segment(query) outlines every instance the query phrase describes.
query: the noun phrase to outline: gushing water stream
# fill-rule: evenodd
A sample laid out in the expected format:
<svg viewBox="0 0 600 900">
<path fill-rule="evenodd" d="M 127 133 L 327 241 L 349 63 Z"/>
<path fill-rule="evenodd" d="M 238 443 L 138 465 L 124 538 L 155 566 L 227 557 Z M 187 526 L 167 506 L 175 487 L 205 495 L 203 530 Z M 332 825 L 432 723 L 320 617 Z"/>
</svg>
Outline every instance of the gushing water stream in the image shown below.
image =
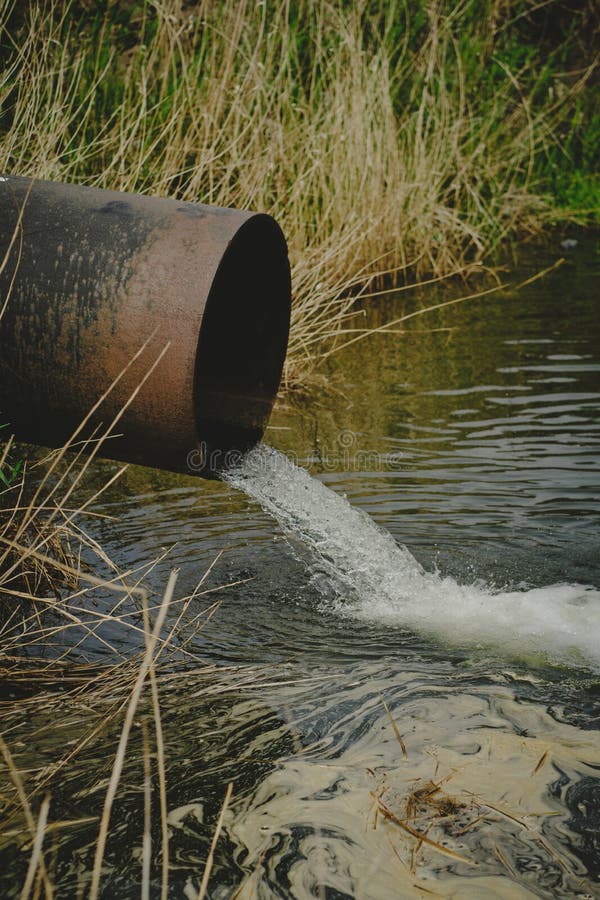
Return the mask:
<svg viewBox="0 0 600 900">
<path fill-rule="evenodd" d="M 304 559 L 326 606 L 346 616 L 385 623 L 455 642 L 490 645 L 512 653 L 544 652 L 554 661 L 583 662 L 600 667 L 600 591 L 590 586 L 566 583 L 539 588 L 505 591 L 494 590 L 482 584 L 461 585 L 453 578 L 425 571 L 409 551 L 364 513 L 273 449 L 262 444 L 248 453 L 240 466 L 223 475 L 228 483 L 246 492 L 280 523 L 297 554 Z"/>
</svg>

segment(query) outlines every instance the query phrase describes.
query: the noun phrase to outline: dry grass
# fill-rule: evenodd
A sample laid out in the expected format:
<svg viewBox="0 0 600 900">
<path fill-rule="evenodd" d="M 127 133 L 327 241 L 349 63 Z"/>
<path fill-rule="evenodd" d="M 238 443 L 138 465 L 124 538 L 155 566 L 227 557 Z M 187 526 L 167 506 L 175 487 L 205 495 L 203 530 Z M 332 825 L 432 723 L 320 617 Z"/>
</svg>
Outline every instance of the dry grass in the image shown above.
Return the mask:
<svg viewBox="0 0 600 900">
<path fill-rule="evenodd" d="M 92 857 L 67 886 L 81 897 L 98 898 L 104 888 L 106 848 L 114 821 L 121 821 L 120 796 L 124 778 L 141 763 L 144 812 L 140 835 L 142 896 L 150 896 L 150 875 L 159 880 L 161 898 L 167 898 L 170 870 L 167 792 L 168 770 L 159 685 L 179 678 L 183 666 L 188 689 L 202 677 L 201 694 L 237 690 L 236 674 L 203 663 L 190 647 L 192 639 L 216 613 L 220 602 L 209 596 L 217 589 L 204 586 L 210 567 L 189 595 L 175 597 L 176 571 L 172 572 L 162 599 L 152 596 L 143 583 L 148 573 L 164 556 L 134 570 L 120 571 L 87 529 L 97 501 L 125 470 L 121 467 L 99 488 L 86 488 L 86 477 L 92 461 L 115 426 L 115 421 L 96 440 L 78 441 L 79 429 L 67 445 L 23 472 L 18 483 L 1 495 L 4 504 L 0 511 L 0 682 L 0 808 L 2 812 L 0 847 L 11 856 L 17 847 L 23 860 L 28 853 L 20 897 L 57 897 L 55 865 L 64 834 L 81 835 L 82 853 L 89 853 L 90 827 L 96 831 Z M 108 775 L 84 790 L 101 798 L 97 816 L 65 819 L 53 809 L 63 807 L 72 782 L 87 783 L 95 774 L 85 754 L 99 746 L 104 769 L 111 754 Z M 220 828 L 219 824 L 203 873 L 198 873 L 200 895 L 205 894 Z M 30 719 L 45 711 L 48 720 L 32 728 Z M 142 740 L 132 741 L 132 731 L 140 725 Z M 261 677 L 243 670 L 242 681 Z M 46 751 L 39 760 L 35 748 L 46 745 Z"/>
<path fill-rule="evenodd" d="M 156 601 L 143 586 L 143 576 L 155 563 L 137 571 L 119 572 L 77 519 L 85 518 L 98 490 L 74 511 L 69 511 L 57 488 L 70 480 L 55 473 L 54 483 L 47 476 L 33 492 L 37 502 L 11 508 L 9 528 L 0 526 L 0 546 L 6 548 L 0 562 L 0 591 L 2 595 L 2 624 L 0 628 L 0 677 L 3 689 L 0 701 L 0 748 L 5 766 L 0 765 L 0 806 L 3 820 L 0 842 L 4 847 L 15 845 L 30 856 L 20 896 L 55 897 L 53 866 L 57 840 L 62 833 L 82 828 L 82 840 L 89 840 L 89 826 L 98 829 L 90 868 L 78 873 L 78 895 L 93 898 L 100 896 L 106 847 L 112 819 L 118 816 L 118 797 L 126 761 L 129 771 L 140 759 L 143 771 L 144 815 L 141 844 L 143 896 L 149 896 L 150 872 L 157 857 L 161 897 L 166 898 L 169 881 L 169 834 L 167 824 L 167 766 L 158 683 L 173 677 L 184 664 L 188 686 L 199 673 L 217 690 L 231 690 L 231 675 L 204 664 L 188 649 L 191 637 L 211 619 L 220 604 L 211 600 L 203 577 L 191 595 L 175 597 L 176 571 L 172 572 L 163 597 Z M 89 779 L 88 749 L 106 743 L 103 755 L 114 753 L 108 778 L 92 790 L 103 794 L 98 817 L 64 822 L 53 813 L 53 794 L 63 795 L 64 780 Z M 30 741 L 55 745 L 54 755 L 35 763 Z M 31 730 L 27 708 L 33 714 L 48 711 L 48 722 Z M 76 458 L 62 461 L 71 481 L 81 479 Z M 132 729 L 141 715 L 142 747 L 131 746 Z M 81 661 L 90 640 L 97 655 L 93 663 Z M 105 575 L 91 574 L 82 560 L 91 556 L 94 570 L 104 569 Z M 152 849 L 153 822 L 159 822 L 159 846 Z M 102 634 L 107 623 L 120 644 Z M 205 891 L 210 875 L 210 856 L 202 883 Z M 25 491 L 29 472 L 14 490 Z M 114 744 L 114 729 L 120 726 L 118 738 Z"/>
<path fill-rule="evenodd" d="M 175 580 L 173 575 L 147 637 L 146 651 L 117 665 L 72 669 L 67 691 L 38 688 L 37 693 L 16 702 L 0 701 L 0 805 L 3 811 L 0 844 L 7 860 L 12 856 L 11 872 L 23 871 L 21 896 L 54 897 L 67 890 L 69 895 L 94 898 L 102 895 L 110 866 L 105 859 L 109 842 L 111 855 L 128 861 L 128 877 L 135 882 L 137 869 L 142 896 L 149 896 L 150 886 L 165 899 L 173 872 L 170 861 L 167 795 L 171 758 L 165 758 L 159 694 L 182 680 L 176 666 L 163 658 L 167 647 L 158 635 L 169 614 Z M 198 663 L 193 669 L 188 661 L 185 676 L 187 690 L 204 696 L 236 694 L 241 682 L 258 686 L 265 673 L 245 671 L 241 674 Z M 134 784 L 139 784 L 141 818 L 128 835 L 128 843 L 116 848 L 112 828 L 123 828 L 122 802 Z M 206 891 L 224 814 L 234 789 L 230 784 L 203 868 L 195 874 L 200 897 Z M 61 851 L 66 859 L 82 856 L 76 873 L 56 875 L 56 857 Z M 78 808 L 95 810 L 90 817 L 77 812 Z M 22 859 L 20 866 L 14 862 L 15 847 Z M 64 818 L 65 805 L 76 814 Z M 94 753 L 95 765 L 90 763 L 90 753 Z M 35 747 L 45 748 L 41 757 Z M 65 839 L 69 847 L 60 851 Z"/>
<path fill-rule="evenodd" d="M 52 868 L 44 859 L 55 833 L 91 824 L 89 820 L 64 823 L 52 817 L 52 792 L 61 792 L 61 776 L 71 779 L 86 762 L 79 757 L 122 721 L 109 780 L 104 791 L 92 869 L 80 876 L 82 896 L 99 897 L 107 837 L 126 758 L 130 764 L 140 751 L 130 748 L 130 733 L 143 695 L 148 709 L 143 735 L 144 795 L 147 805 L 142 839 L 143 883 L 148 886 L 151 847 L 150 770 L 156 783 L 157 808 L 160 821 L 161 897 L 166 898 L 169 875 L 166 769 L 158 680 L 185 661 L 198 667 L 200 661 L 187 649 L 191 635 L 208 622 L 218 607 L 204 587 L 204 576 L 190 596 L 174 598 L 176 572 L 172 573 L 163 598 L 157 601 L 147 592 L 142 579 L 157 561 L 134 571 L 119 571 L 82 524 L 93 515 L 91 507 L 122 472 L 122 468 L 98 490 L 89 491 L 84 502 L 77 504 L 75 491 L 85 488 L 84 475 L 101 442 L 86 442 L 69 454 L 63 447 L 41 465 L 43 476 L 26 469 L 19 483 L 4 493 L 6 508 L 0 511 L 0 677 L 3 689 L 0 704 L 0 745 L 7 777 L 0 780 L 0 806 L 4 812 L 0 843 L 18 842 L 31 856 L 20 896 L 55 896 Z M 11 749 L 13 735 L 28 703 L 36 710 L 55 707 L 57 719 L 41 730 L 49 735 L 62 728 L 69 739 L 81 721 L 90 722 L 73 748 L 58 744 L 56 758 L 32 770 L 31 759 L 23 769 L 18 759 L 30 738 L 26 731 Z M 199 667 L 218 683 L 222 675 L 212 667 Z M 96 661 L 84 662 L 90 642 Z M 109 624 L 110 636 L 103 634 Z"/>
<path fill-rule="evenodd" d="M 475 66 L 456 41 L 469 5 L 429 4 L 427 27 L 417 46 L 407 46 L 411 25 L 402 7 L 391 5 L 386 14 L 374 13 L 370 4 L 327 2 L 296 7 L 283 0 L 273 3 L 206 0 L 188 8 L 178 0 L 156 0 L 139 6 L 125 29 L 110 17 L 91 25 L 93 5 L 87 5 L 88 34 L 61 0 L 30 5 L 24 26 L 13 36 L 9 25 L 11 4 L 4 5 L 4 42 L 13 40 L 16 49 L 0 76 L 0 107 L 6 109 L 0 146 L 0 169 L 43 178 L 79 182 L 115 189 L 174 195 L 215 205 L 254 208 L 274 214 L 288 238 L 293 269 L 294 307 L 285 382 L 288 387 L 304 383 L 325 351 L 335 347 L 353 321 L 357 293 L 365 300 L 384 278 L 445 277 L 474 270 L 505 234 L 538 229 L 548 208 L 533 182 L 534 159 L 540 150 L 555 143 L 555 131 L 587 77 L 585 71 L 566 92 L 540 102 L 532 88 L 534 61 L 514 70 L 494 58 L 498 21 L 506 17 L 501 3 L 478 33 L 482 58 Z M 483 107 L 480 87 L 494 65 L 496 84 Z"/>
</svg>

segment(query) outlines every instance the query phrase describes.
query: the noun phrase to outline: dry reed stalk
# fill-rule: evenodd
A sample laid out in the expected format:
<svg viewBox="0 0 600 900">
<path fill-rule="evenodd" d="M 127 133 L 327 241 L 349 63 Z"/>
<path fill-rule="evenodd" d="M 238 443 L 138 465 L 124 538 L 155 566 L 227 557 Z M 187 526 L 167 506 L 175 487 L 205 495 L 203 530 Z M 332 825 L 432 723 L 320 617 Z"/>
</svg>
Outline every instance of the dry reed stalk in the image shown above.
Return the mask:
<svg viewBox="0 0 600 900">
<path fill-rule="evenodd" d="M 382 703 L 392 727 L 394 734 L 399 745 L 404 759 L 408 759 L 408 755 L 407 748 L 389 708 L 382 694 L 378 692 Z"/>
<path fill-rule="evenodd" d="M 150 684 L 158 776 L 162 851 L 161 896 L 167 897 L 169 876 L 169 845 L 165 750 L 156 667 L 159 660 L 169 663 L 169 651 L 179 640 L 178 655 L 196 658 L 186 648 L 192 627 L 195 631 L 213 616 L 220 603 L 211 602 L 185 622 L 188 606 L 216 589 L 205 586 L 206 579 L 219 559 L 219 553 L 189 597 L 173 599 L 174 575 L 160 604 L 152 603 L 140 579 L 157 563 L 120 573 L 96 544 L 73 520 L 103 493 L 95 490 L 86 503 L 72 509 L 61 504 L 73 498 L 72 482 L 66 482 L 58 463 L 67 467 L 73 481 L 82 482 L 81 468 L 87 469 L 87 459 L 80 463 L 78 450 L 74 462 L 67 457 L 64 447 L 50 458 L 49 465 L 56 477 L 45 496 L 38 486 L 34 493 L 35 502 L 22 503 L 10 512 L 19 519 L 17 533 L 23 543 L 11 539 L 0 527 L 0 547 L 9 547 L 26 566 L 35 563 L 71 582 L 71 588 L 55 598 L 22 591 L 20 599 L 35 611 L 22 614 L 19 623 L 9 619 L 0 635 L 0 648 L 10 666 L 6 676 L 42 688 L 57 678 L 72 689 L 59 702 L 82 704 L 86 719 L 92 716 L 92 722 L 81 740 L 46 770 L 39 770 L 28 793 L 12 760 L 9 770 L 18 790 L 21 813 L 26 819 L 35 847 L 23 890 L 35 890 L 36 871 L 41 873 L 44 896 L 52 897 L 52 884 L 40 855 L 43 834 L 56 830 L 60 823 L 45 823 L 46 807 L 43 802 L 36 827 L 29 804 L 62 772 L 71 770 L 84 749 L 96 741 L 111 723 L 124 716 L 120 740 L 106 792 L 92 874 L 90 896 L 97 896 L 110 817 L 125 760 L 131 726 L 144 684 Z M 67 651 L 36 666 L 23 662 L 22 653 L 27 644 L 67 635 L 70 628 L 78 628 L 102 642 L 97 630 L 106 621 L 144 637 L 146 651 L 138 657 L 118 657 L 116 648 L 104 641 L 106 648 L 113 654 L 114 662 L 94 667 L 69 664 Z M 150 750 L 148 729 L 143 742 L 145 819 L 142 858 L 142 881 L 144 893 L 149 894 L 150 860 Z M 50 518 L 55 530 L 65 532 L 68 523 L 73 540 L 79 541 L 79 557 L 75 564 L 49 555 L 50 541 L 42 526 Z M 106 579 L 82 570 L 81 547 L 94 550 L 111 572 Z M 117 600 L 91 612 L 82 601 L 97 588 L 115 596 Z M 0 711 L 4 733 L 9 735 L 10 703 Z M 168 609 L 175 608 L 181 606 L 165 633 L 161 633 Z M 34 547 L 24 543 L 28 530 L 36 527 Z M 0 591 L 15 595 L 0 573 Z M 18 815 L 18 806 L 5 819 L 5 826 Z M 130 619 L 141 611 L 143 628 Z M 46 621 L 45 611 L 59 617 L 58 622 Z M 136 601 L 132 611 L 122 606 L 125 600 Z M 96 711 L 108 704 L 108 712 L 101 717 Z M 62 491 L 56 491 L 56 481 L 66 484 Z"/>
<path fill-rule="evenodd" d="M 150 680 L 152 696 L 152 703 L 159 790 L 161 833 L 161 900 L 167 900 L 168 892 L 169 866 L 169 838 L 167 818 L 168 812 L 166 778 L 165 746 L 160 709 L 160 702 L 155 667 L 150 668 Z"/>
<path fill-rule="evenodd" d="M 18 797 L 25 821 L 35 848 L 38 829 L 35 823 L 32 811 L 25 790 L 21 776 L 15 764 L 9 749 L 1 735 L 0 736 L 0 752 L 3 757 Z M 48 874 L 40 845 L 39 852 L 36 856 L 36 864 L 40 871 L 47 899 L 51 900 L 54 894 Z M 43 815 L 40 811 L 40 820 Z"/>
<path fill-rule="evenodd" d="M 112 808 L 123 767 L 128 740 L 145 681 L 151 668 L 154 664 L 154 656 L 161 632 L 173 595 L 177 574 L 175 570 L 171 573 L 156 620 L 148 639 L 146 649 L 132 689 L 110 778 L 104 801 L 94 859 L 89 895 L 89 900 L 96 900 L 98 894 L 102 863 L 108 832 L 108 827 Z"/>
<path fill-rule="evenodd" d="M 381 812 L 385 819 L 391 822 L 417 840 L 417 847 L 424 843 L 442 854 L 469 865 L 474 865 L 472 861 L 428 837 L 427 835 L 414 828 L 405 820 L 396 815 L 384 801 L 380 796 L 377 801 Z"/>
<path fill-rule="evenodd" d="M 225 814 L 229 804 L 233 790 L 233 783 L 229 783 L 213 835 L 198 894 L 197 900 L 204 900 L 207 890 L 213 863 L 216 846 L 221 832 Z"/>
<path fill-rule="evenodd" d="M 42 855 L 42 847 L 45 834 L 50 804 L 50 799 L 48 795 L 43 799 L 38 816 L 38 821 L 29 864 L 24 884 L 21 891 L 20 900 L 27 900 L 32 890 L 34 879 L 39 868 Z"/>
<path fill-rule="evenodd" d="M 495 842 L 492 842 L 492 846 L 495 853 L 498 858 L 502 864 L 507 870 L 515 881 L 517 880 L 517 875 L 515 871 L 508 861 L 506 857 Z"/>
<path fill-rule="evenodd" d="M 155 809 L 149 789 L 149 775 L 152 757 L 156 751 L 157 771 L 162 767 L 166 787 L 166 762 L 161 764 L 150 726 L 142 725 L 141 740 L 132 747 L 130 721 L 135 723 L 141 697 L 135 692 L 141 681 L 140 667 L 149 665 L 143 688 L 147 700 L 143 716 L 149 712 L 157 723 L 151 696 L 152 678 L 160 642 L 156 641 L 153 648 L 151 642 L 143 656 L 114 666 L 112 675 L 104 667 L 97 673 L 104 678 L 94 685 L 91 671 L 81 684 L 74 681 L 68 691 L 62 694 L 39 694 L 10 705 L 5 703 L 0 711 L 5 742 L 11 740 L 18 748 L 22 761 L 13 763 L 14 770 L 21 779 L 21 795 L 15 800 L 2 785 L 0 793 L 5 812 L 2 831 L 4 840 L 14 840 L 22 833 L 25 804 L 31 809 L 36 802 L 50 791 L 64 796 L 65 786 L 89 777 L 89 760 L 80 754 L 93 741 L 97 747 L 108 744 L 103 756 L 110 755 L 112 768 L 91 787 L 73 795 L 74 800 L 101 792 L 104 796 L 103 824 L 113 819 L 119 808 L 119 785 L 131 781 L 131 774 L 124 780 L 125 764 L 141 764 L 144 772 L 141 813 L 144 823 L 141 859 L 143 884 L 148 884 L 150 852 L 148 838 L 150 805 Z M 207 697 L 271 683 L 268 670 L 231 667 L 230 672 L 206 665 L 197 674 L 203 678 L 201 691 L 196 685 L 194 670 L 185 669 L 190 695 Z M 23 736 L 35 746 L 43 746 L 44 737 L 49 738 L 52 746 L 63 746 L 59 736 L 62 732 L 69 739 L 63 758 L 48 763 L 31 756 L 22 740 Z M 59 847 L 58 833 L 66 828 L 71 830 L 99 821 L 88 816 L 73 820 L 49 822 L 44 830 L 46 835 L 54 835 Z M 157 686 L 181 680 L 181 673 L 157 669 L 154 673 Z M 100 822 L 98 830 L 102 839 L 95 845 L 96 860 L 106 852 L 107 827 Z M 90 897 L 90 878 L 84 872 L 79 880 L 80 896 Z M 27 724 L 43 707 L 48 718 L 36 729 Z M 112 724 L 121 719 L 116 752 L 112 748 Z M 223 822 L 224 808 L 213 836 L 213 854 Z M 72 748 L 73 729 L 83 735 Z M 211 858 L 207 853 L 208 878 L 210 874 Z M 88 828 L 84 846 L 90 847 Z M 57 882 L 56 891 L 65 886 Z M 28 828 L 29 835 L 33 841 L 32 829 Z M 100 876 L 104 866 L 100 861 Z M 53 882 L 49 875 L 50 891 Z"/>
<path fill-rule="evenodd" d="M 144 814 L 142 844 L 142 875 L 141 900 L 150 900 L 150 878 L 152 847 L 151 828 L 152 819 L 151 786 L 151 762 L 147 720 L 143 719 L 141 724 L 142 730 L 143 785 L 144 805 Z"/>
</svg>

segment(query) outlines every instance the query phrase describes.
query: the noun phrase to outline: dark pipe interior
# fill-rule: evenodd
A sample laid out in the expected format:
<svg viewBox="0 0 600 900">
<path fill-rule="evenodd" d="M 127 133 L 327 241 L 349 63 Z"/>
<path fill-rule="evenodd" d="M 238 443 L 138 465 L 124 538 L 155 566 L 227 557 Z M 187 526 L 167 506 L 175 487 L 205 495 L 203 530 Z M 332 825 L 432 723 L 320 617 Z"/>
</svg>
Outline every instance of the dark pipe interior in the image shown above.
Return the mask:
<svg viewBox="0 0 600 900">
<path fill-rule="evenodd" d="M 251 218 L 239 229 L 222 258 L 206 304 L 196 356 L 194 400 L 198 441 L 207 458 L 209 469 L 222 468 L 226 463 L 225 454 L 232 448 L 243 451 L 261 439 L 278 387 L 286 351 L 290 316 L 291 285 L 286 243 L 279 226 L 269 216 L 259 215 Z"/>
</svg>

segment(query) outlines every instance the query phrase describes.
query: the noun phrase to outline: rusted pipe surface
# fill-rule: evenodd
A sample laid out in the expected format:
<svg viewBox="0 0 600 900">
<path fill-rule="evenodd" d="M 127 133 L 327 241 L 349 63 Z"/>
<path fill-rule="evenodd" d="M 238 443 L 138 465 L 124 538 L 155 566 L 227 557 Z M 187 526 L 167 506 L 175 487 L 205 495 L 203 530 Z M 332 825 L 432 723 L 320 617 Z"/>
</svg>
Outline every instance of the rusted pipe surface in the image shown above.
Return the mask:
<svg viewBox="0 0 600 900">
<path fill-rule="evenodd" d="M 107 426 L 118 414 L 164 348 L 169 348 L 125 411 L 101 452 L 105 456 L 180 471 L 198 470 L 201 453 L 248 447 L 261 438 L 278 388 L 287 345 L 291 288 L 286 243 L 278 226 L 270 216 L 203 205 L 8 176 L 0 179 L 0 266 L 0 309 L 5 308 L 0 323 L 0 420 L 7 421 L 18 438 L 48 446 L 61 446 L 122 371 L 130 365 L 89 423 L 88 434 L 99 425 Z M 10 252 L 9 248 L 22 210 L 22 222 Z M 133 364 L 134 356 L 147 341 L 147 346 Z"/>
</svg>

